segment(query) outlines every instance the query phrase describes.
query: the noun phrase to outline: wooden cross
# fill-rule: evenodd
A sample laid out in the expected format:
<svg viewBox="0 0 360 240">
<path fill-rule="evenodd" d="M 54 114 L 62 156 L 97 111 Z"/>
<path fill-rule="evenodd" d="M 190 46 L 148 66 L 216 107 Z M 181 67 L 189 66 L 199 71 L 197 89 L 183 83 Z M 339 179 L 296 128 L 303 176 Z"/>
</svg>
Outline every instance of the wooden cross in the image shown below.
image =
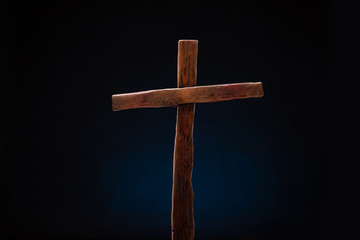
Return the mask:
<svg viewBox="0 0 360 240">
<path fill-rule="evenodd" d="M 194 239 L 193 195 L 191 180 L 193 163 L 193 128 L 195 103 L 204 103 L 246 98 L 259 97 L 263 96 L 262 82 L 246 83 L 224 84 L 220 85 L 196 86 L 198 41 L 196 40 L 179 40 L 178 45 L 178 57 L 177 80 L 178 88 L 173 88 L 112 95 L 112 107 L 114 111 L 137 108 L 166 107 L 177 107 L 177 114 L 176 131 L 174 151 L 173 174 L 172 205 L 172 240 L 183 240 Z"/>
</svg>

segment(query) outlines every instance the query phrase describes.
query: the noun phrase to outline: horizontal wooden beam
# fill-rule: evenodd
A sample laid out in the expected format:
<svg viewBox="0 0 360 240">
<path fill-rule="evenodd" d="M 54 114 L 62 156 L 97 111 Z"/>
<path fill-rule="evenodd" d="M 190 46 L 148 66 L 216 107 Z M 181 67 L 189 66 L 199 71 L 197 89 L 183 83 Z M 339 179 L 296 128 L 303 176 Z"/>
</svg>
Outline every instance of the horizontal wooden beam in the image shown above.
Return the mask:
<svg viewBox="0 0 360 240">
<path fill-rule="evenodd" d="M 153 90 L 130 93 L 112 95 L 112 107 L 114 111 L 137 108 L 146 108 L 169 107 L 175 107 L 182 104 L 193 103 L 203 103 L 223 101 L 246 98 L 254 98 L 263 96 L 262 82 L 252 82 L 250 83 L 241 83 L 229 84 L 213 85 L 178 88 L 171 88 L 167 89 Z"/>
</svg>

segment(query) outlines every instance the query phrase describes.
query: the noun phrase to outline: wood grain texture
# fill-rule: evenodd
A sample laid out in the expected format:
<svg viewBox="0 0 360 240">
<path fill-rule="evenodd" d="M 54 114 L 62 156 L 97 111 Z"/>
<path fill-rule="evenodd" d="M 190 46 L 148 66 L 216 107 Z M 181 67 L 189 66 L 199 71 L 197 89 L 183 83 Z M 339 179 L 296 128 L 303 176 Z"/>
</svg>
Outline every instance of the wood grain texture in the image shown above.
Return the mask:
<svg viewBox="0 0 360 240">
<path fill-rule="evenodd" d="M 200 86 L 180 88 L 171 88 L 167 89 L 143 91 L 139 92 L 113 95 L 112 100 L 113 110 L 116 111 L 128 109 L 139 108 L 174 107 L 182 104 L 193 103 L 205 103 L 247 98 L 259 97 L 263 96 L 262 82 L 251 82 L 249 83 L 244 83 L 226 84 L 216 85 Z"/>
<path fill-rule="evenodd" d="M 187 104 L 178 105 L 177 112 L 177 117 L 175 143 L 174 152 L 173 175 L 172 208 L 172 240 L 183 240 L 194 239 L 194 227 L 193 204 L 193 192 L 191 180 L 193 164 L 193 129 L 195 106 L 194 102 Z M 178 44 L 178 88 L 194 86 L 196 85 L 197 58 L 198 40 L 180 40 Z"/>
</svg>

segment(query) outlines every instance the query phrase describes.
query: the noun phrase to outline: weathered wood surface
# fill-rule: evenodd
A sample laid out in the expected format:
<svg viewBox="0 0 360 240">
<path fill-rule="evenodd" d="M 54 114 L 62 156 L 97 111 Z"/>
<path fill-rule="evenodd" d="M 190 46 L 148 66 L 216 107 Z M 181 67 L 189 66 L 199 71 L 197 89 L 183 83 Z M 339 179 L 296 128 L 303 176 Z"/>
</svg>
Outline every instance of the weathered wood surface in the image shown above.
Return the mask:
<svg viewBox="0 0 360 240">
<path fill-rule="evenodd" d="M 193 193 L 191 180 L 193 164 L 193 131 L 195 103 L 204 103 L 246 98 L 259 97 L 263 97 L 263 90 L 261 82 L 227 84 L 204 86 L 196 86 L 196 77 L 198 40 L 180 40 L 178 44 L 178 88 L 145 91 L 133 93 L 117 94 L 112 96 L 112 106 L 114 111 L 136 108 L 165 107 L 173 107 L 177 106 L 177 114 L 176 131 L 174 151 L 173 176 L 172 207 L 172 216 L 171 220 L 173 240 L 185 240 L 194 239 Z"/>
<path fill-rule="evenodd" d="M 262 97 L 263 93 L 262 82 L 250 82 L 248 83 L 244 83 L 226 84 L 216 85 L 200 86 L 180 88 L 174 88 L 144 91 L 132 93 L 118 94 L 112 96 L 112 105 L 114 111 L 136 108 L 174 107 L 182 104 L 193 103 L 205 103 L 247 98 Z"/>
<path fill-rule="evenodd" d="M 174 152 L 173 175 L 172 209 L 172 240 L 190 240 L 194 239 L 194 227 L 193 204 L 193 192 L 191 180 L 193 164 L 193 129 L 195 106 L 194 102 L 187 104 L 178 105 L 177 112 L 177 117 L 175 143 Z M 178 88 L 194 86 L 196 85 L 197 58 L 198 40 L 180 40 L 178 44 Z"/>
</svg>

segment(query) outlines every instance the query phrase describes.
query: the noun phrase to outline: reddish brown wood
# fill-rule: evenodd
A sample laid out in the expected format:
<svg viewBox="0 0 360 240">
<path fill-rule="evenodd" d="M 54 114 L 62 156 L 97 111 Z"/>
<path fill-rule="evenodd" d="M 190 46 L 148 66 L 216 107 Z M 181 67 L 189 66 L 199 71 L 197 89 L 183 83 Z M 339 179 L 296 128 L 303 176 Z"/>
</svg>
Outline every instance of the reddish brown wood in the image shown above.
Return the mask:
<svg viewBox="0 0 360 240">
<path fill-rule="evenodd" d="M 177 106 L 177 114 L 176 131 L 174 151 L 173 176 L 172 209 L 172 240 L 183 240 L 194 239 L 193 195 L 191 180 L 193 163 L 193 130 L 195 103 L 202 103 L 263 96 L 262 82 L 228 84 L 205 86 L 199 86 L 195 87 L 196 83 L 197 55 L 198 40 L 180 40 L 178 44 L 178 88 L 146 91 L 141 92 L 112 95 L 112 106 L 114 111 L 136 108 L 159 107 L 170 107 Z"/>
<path fill-rule="evenodd" d="M 262 82 L 252 82 L 248 83 L 244 83 L 226 84 L 216 85 L 200 86 L 180 88 L 174 88 L 157 90 L 153 90 L 131 93 L 112 95 L 113 110 L 116 111 L 135 108 L 164 107 L 172 107 L 188 103 L 203 103 L 223 101 L 237 99 L 256 97 L 262 97 L 263 93 Z"/>
<path fill-rule="evenodd" d="M 173 175 L 172 209 L 172 240 L 186 240 L 194 239 L 193 195 L 193 191 L 191 181 L 193 164 L 193 128 L 195 105 L 194 103 L 179 105 L 177 109 L 177 117 L 175 143 L 174 152 Z M 178 44 L 178 88 L 194 86 L 196 85 L 197 58 L 198 40 L 180 40 Z"/>
</svg>

